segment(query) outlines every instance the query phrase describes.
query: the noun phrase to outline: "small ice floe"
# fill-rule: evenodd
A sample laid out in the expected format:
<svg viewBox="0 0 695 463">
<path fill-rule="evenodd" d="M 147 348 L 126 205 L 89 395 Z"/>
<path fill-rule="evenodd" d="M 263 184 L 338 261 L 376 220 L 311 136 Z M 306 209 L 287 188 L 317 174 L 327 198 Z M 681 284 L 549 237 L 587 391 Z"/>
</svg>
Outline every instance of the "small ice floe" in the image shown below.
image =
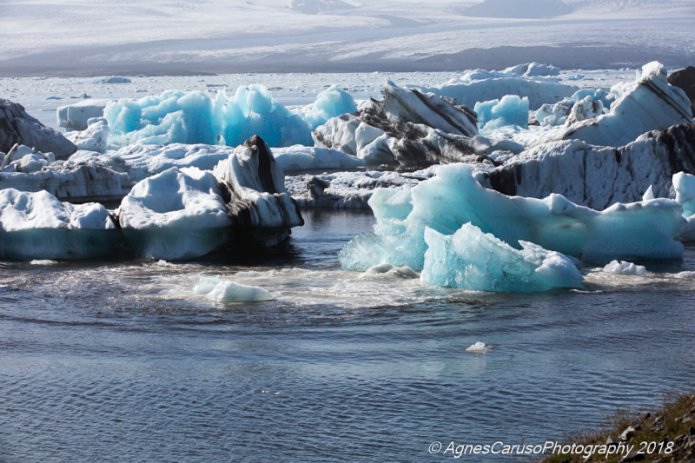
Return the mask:
<svg viewBox="0 0 695 463">
<path fill-rule="evenodd" d="M 194 287 L 195 294 L 203 295 L 209 300 L 218 303 L 241 302 L 257 302 L 270 300 L 274 297 L 266 290 L 259 287 L 249 286 L 236 283 L 230 280 L 224 280 L 217 277 L 203 276 L 198 281 Z"/>
<path fill-rule="evenodd" d="M 29 262 L 30 265 L 45 266 L 58 264 L 58 261 L 54 260 L 46 259 L 34 259 Z"/>
<path fill-rule="evenodd" d="M 490 350 L 490 346 L 481 341 L 478 341 L 466 348 L 465 351 L 470 353 L 483 354 Z"/>
<path fill-rule="evenodd" d="M 624 275 L 636 275 L 643 276 L 649 273 L 645 267 L 626 261 L 617 260 L 613 260 L 603 268 L 604 272 L 608 273 Z"/>
</svg>

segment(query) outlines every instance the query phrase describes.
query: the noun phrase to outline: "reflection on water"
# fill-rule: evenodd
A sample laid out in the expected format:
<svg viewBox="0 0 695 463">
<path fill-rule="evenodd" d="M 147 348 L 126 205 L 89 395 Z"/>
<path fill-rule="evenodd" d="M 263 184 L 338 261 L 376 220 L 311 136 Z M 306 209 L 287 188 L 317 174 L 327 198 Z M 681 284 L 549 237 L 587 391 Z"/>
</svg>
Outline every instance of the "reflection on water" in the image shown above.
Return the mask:
<svg viewBox="0 0 695 463">
<path fill-rule="evenodd" d="M 537 442 L 599 423 L 606 414 L 623 405 L 654 404 L 664 392 L 695 386 L 695 321 L 692 277 L 629 277 L 592 273 L 590 290 L 531 295 L 492 295 L 426 287 L 417 281 L 390 277 L 370 277 L 340 270 L 335 255 L 346 240 L 372 225 L 370 215 L 342 213 L 312 213 L 284 251 L 213 257 L 204 262 L 173 265 L 166 262 L 0 263 L 0 445 L 2 462 L 125 461 L 302 461 L 439 461 L 426 452 L 430 442 L 491 443 L 499 439 L 510 443 Z M 268 288 L 275 300 L 261 303 L 216 305 L 192 293 L 193 285 L 203 273 Z M 689 249 L 682 264 L 670 271 L 695 270 L 695 250 Z M 484 356 L 464 351 L 477 340 L 493 346 Z"/>
</svg>

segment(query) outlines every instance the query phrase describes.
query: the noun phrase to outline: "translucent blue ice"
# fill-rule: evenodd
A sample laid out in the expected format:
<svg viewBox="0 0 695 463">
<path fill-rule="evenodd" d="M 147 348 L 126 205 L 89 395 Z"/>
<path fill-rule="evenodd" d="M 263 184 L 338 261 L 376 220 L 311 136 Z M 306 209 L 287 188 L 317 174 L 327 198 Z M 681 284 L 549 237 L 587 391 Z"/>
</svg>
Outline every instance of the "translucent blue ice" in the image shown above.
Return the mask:
<svg viewBox="0 0 695 463">
<path fill-rule="evenodd" d="M 111 103 L 103 111 L 111 129 L 111 142 L 121 145 L 136 143 L 145 144 L 198 143 L 237 146 L 253 135 L 260 135 L 269 146 L 313 145 L 310 131 L 330 118 L 346 112 L 354 112 L 356 108 L 354 101 L 348 93 L 338 87 L 331 87 L 318 94 L 315 104 L 293 111 L 277 102 L 263 85 L 240 86 L 231 98 L 222 90 L 215 95 L 201 91 L 186 92 L 175 90 L 169 90 L 157 96 L 149 96 L 136 100 L 124 99 Z"/>
<path fill-rule="evenodd" d="M 470 167 L 459 164 L 438 167 L 437 175 L 409 190 L 384 192 L 377 190 L 369 202 L 375 214 L 376 222 L 373 232 L 357 237 L 341 251 L 339 258 L 344 268 L 361 271 L 382 263 L 422 270 L 427 267 L 427 252 L 433 243 L 441 241 L 428 228 L 441 235 L 450 236 L 458 232 L 467 222 L 523 253 L 508 259 L 524 258 L 526 251 L 549 257 L 525 243 L 534 243 L 543 249 L 570 255 L 592 262 L 608 262 L 613 259 L 654 258 L 680 258 L 684 247 L 676 239 L 684 224 L 681 205 L 670 199 L 655 199 L 629 204 L 615 204 L 602 212 L 576 205 L 560 195 L 553 194 L 544 199 L 510 197 L 483 187 L 474 178 Z M 499 244 L 491 243 L 489 237 L 476 236 L 478 242 L 490 244 L 493 249 L 501 249 Z M 460 248 L 451 259 L 456 262 L 466 254 Z M 466 230 L 467 241 L 476 233 Z M 500 259 L 500 254 L 489 254 L 490 259 Z M 442 281 L 438 276 L 432 281 Z"/>
<path fill-rule="evenodd" d="M 480 103 L 476 103 L 474 109 L 477 114 L 478 127 L 484 131 L 489 131 L 501 128 L 507 126 L 516 126 L 524 129 L 528 128 L 529 102 L 527 97 L 522 98 L 516 95 L 507 95 L 499 99 L 492 100 Z"/>
</svg>

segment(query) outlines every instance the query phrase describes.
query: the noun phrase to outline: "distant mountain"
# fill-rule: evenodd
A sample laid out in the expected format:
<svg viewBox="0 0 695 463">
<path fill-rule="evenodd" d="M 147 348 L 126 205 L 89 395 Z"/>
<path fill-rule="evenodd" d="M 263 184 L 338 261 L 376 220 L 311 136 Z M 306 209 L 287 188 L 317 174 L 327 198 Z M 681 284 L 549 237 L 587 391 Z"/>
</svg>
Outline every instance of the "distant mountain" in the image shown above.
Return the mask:
<svg viewBox="0 0 695 463">
<path fill-rule="evenodd" d="M 484 0 L 483 2 L 469 7 L 463 10 L 462 13 L 469 16 L 504 18 L 545 18 L 563 15 L 572 13 L 573 8 L 562 0 L 527 0 L 523 1 L 515 0 Z"/>
</svg>

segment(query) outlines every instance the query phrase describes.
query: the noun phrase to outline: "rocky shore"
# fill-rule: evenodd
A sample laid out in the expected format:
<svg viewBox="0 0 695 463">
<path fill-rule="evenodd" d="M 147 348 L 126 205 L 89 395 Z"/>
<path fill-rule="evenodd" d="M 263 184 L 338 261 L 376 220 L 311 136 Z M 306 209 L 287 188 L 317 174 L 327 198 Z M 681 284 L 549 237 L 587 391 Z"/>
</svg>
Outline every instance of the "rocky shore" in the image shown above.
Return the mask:
<svg viewBox="0 0 695 463">
<path fill-rule="evenodd" d="M 582 455 L 559 454 L 544 459 L 543 463 L 605 462 L 616 463 L 641 462 L 668 463 L 695 462 L 695 392 L 667 400 L 658 410 L 645 413 L 620 412 L 616 415 L 607 429 L 580 433 L 576 436 L 568 438 L 569 444 L 590 445 L 631 448 L 630 452 L 618 452 L 607 457 L 603 454 L 596 454 L 587 459 Z"/>
</svg>

